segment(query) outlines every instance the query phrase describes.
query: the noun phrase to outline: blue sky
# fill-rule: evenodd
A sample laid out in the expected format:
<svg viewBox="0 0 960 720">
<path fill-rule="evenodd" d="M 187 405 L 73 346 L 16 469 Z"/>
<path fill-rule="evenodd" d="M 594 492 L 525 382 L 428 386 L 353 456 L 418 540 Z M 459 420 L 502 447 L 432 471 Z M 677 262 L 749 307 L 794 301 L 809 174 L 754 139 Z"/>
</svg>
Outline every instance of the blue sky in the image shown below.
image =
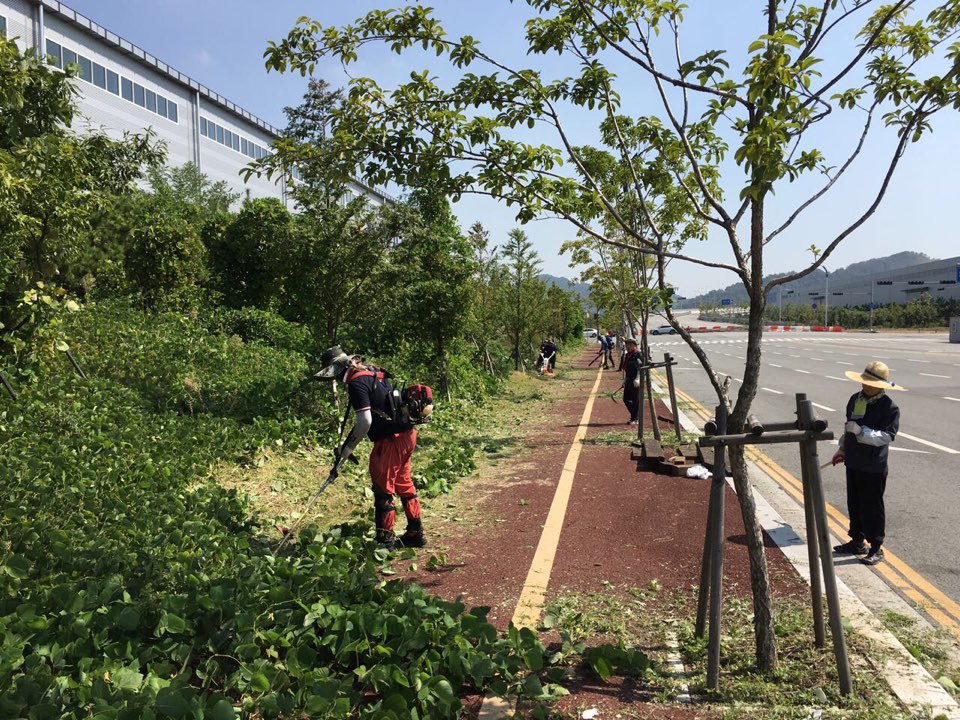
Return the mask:
<svg viewBox="0 0 960 720">
<path fill-rule="evenodd" d="M 299 103 L 307 81 L 297 74 L 266 73 L 262 56 L 268 41 L 282 38 L 303 14 L 327 24 L 344 24 L 373 7 L 390 8 L 399 2 L 362 0 L 308 2 L 247 0 L 68 0 L 67 4 L 280 128 L 285 124 L 282 107 Z M 869 221 L 843 243 L 826 264 L 830 269 L 904 250 L 915 250 L 939 259 L 960 254 L 956 216 L 960 138 L 960 119 L 956 113 L 937 118 L 934 134 L 909 150 L 882 206 Z M 868 204 L 891 147 L 889 133 L 880 132 L 864 152 L 861 165 L 766 250 L 765 272 L 783 272 L 810 264 L 810 244 L 822 246 L 850 221 L 856 210 Z M 533 65 L 556 77 L 576 72 L 554 59 L 529 58 L 524 54 L 523 23 L 528 11 L 524 3 L 504 0 L 436 0 L 432 2 L 450 35 L 468 33 L 479 39 L 486 50 L 518 66 Z M 761 2 L 733 4 L 692 0 L 682 32 L 685 57 L 705 48 L 729 48 L 732 68 L 741 67 L 746 45 L 762 31 Z M 429 55 L 398 57 L 377 49 L 349 68 L 352 75 L 367 75 L 385 83 L 402 81 L 410 71 L 426 68 L 444 77 L 449 71 Z M 571 277 L 577 274 L 559 252 L 561 242 L 573 238 L 574 228 L 560 220 L 541 220 L 524 226 L 541 256 L 544 272 Z M 479 219 L 491 232 L 493 242 L 501 242 L 516 224 L 511 210 L 488 198 L 468 197 L 453 207 L 466 228 Z M 691 295 L 735 282 L 733 274 L 675 262 L 669 276 L 682 294 Z M 834 122 L 817 138 L 819 148 L 838 166 L 860 129 L 852 117 Z M 627 111 L 648 114 L 659 110 L 651 87 L 631 81 L 635 75 L 627 65 L 616 65 Z M 769 228 L 818 185 L 813 177 L 781 189 L 770 212 Z M 596 122 L 586 111 L 569 113 L 569 132 L 581 143 L 594 142 Z M 708 259 L 730 262 L 730 250 L 724 238 L 712 236 L 690 253 Z M 334 85 L 344 85 L 348 78 L 337 64 L 320 64 L 316 74 Z M 824 68 L 842 60 L 845 48 L 826 46 Z M 737 194 L 735 183 L 728 188 L 728 197 Z M 544 135 L 542 141 L 555 143 L 555 139 Z"/>
</svg>

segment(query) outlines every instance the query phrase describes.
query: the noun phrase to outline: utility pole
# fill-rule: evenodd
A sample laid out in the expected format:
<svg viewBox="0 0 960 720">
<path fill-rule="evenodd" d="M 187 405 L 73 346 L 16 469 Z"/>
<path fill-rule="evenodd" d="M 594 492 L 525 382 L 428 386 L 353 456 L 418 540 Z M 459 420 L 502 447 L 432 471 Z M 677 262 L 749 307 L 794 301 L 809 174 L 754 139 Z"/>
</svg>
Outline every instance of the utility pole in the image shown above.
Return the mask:
<svg viewBox="0 0 960 720">
<path fill-rule="evenodd" d="M 825 282 L 824 307 L 824 325 L 825 327 L 829 326 L 829 272 L 826 268 L 822 267 L 821 268 L 825 273 L 826 277 Z"/>
</svg>

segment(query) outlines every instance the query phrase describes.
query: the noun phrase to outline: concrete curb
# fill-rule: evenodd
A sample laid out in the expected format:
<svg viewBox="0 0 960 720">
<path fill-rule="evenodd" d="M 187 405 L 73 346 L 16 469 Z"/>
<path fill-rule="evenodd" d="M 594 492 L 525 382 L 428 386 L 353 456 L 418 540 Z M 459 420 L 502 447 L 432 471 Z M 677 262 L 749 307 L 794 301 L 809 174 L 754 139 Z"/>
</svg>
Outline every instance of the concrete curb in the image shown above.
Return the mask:
<svg viewBox="0 0 960 720">
<path fill-rule="evenodd" d="M 941 715 L 951 720 L 960 720 L 960 706 L 956 701 L 907 650 L 842 579 L 836 578 L 842 611 L 857 631 L 869 639 L 885 656 L 881 661 L 871 660 L 888 683 L 896 696 L 910 711 L 919 715 L 935 717 Z M 755 483 L 751 482 L 759 520 L 763 528 L 806 582 L 811 581 L 806 542 L 756 490 Z M 685 431 L 702 434 L 700 429 L 683 411 L 678 410 L 680 424 Z M 748 468 L 751 475 L 761 475 L 775 482 L 754 463 L 748 460 Z M 654 382 L 654 391 L 663 392 L 663 388 Z M 883 584 L 886 592 L 897 595 L 891 588 Z"/>
</svg>

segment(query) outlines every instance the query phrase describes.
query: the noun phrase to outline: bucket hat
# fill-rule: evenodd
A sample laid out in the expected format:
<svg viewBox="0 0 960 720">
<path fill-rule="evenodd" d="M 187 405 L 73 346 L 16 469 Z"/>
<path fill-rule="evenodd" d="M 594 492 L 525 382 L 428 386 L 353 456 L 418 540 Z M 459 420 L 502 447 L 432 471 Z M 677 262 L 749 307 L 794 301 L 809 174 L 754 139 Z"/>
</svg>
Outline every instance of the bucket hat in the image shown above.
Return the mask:
<svg viewBox="0 0 960 720">
<path fill-rule="evenodd" d="M 320 362 L 323 367 L 320 371 L 314 374 L 314 379 L 321 380 L 333 380 L 343 373 L 347 368 L 349 364 L 350 358 L 339 346 L 334 346 L 324 351 L 321 356 Z"/>
<path fill-rule="evenodd" d="M 846 371 L 845 375 L 848 379 L 853 380 L 867 386 L 874 387 L 886 390 L 893 390 L 906 391 L 904 387 L 897 385 L 889 379 L 889 369 L 887 365 L 880 361 L 870 361 L 862 373 L 854 371 Z"/>
</svg>

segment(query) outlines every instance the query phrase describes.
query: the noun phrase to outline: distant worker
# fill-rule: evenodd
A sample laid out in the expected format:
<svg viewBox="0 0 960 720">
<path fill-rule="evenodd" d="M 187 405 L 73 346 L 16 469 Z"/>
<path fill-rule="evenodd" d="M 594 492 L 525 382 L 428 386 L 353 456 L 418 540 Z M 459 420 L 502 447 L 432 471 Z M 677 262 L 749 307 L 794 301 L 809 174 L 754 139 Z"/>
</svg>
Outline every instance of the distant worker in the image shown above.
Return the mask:
<svg viewBox="0 0 960 720">
<path fill-rule="evenodd" d="M 540 346 L 540 356 L 537 362 L 537 367 L 547 374 L 553 374 L 555 366 L 558 349 L 553 337 L 549 337 L 542 342 Z"/>
<path fill-rule="evenodd" d="M 833 547 L 838 554 L 859 555 L 865 564 L 875 565 L 884 559 L 882 546 L 885 538 L 885 514 L 884 495 L 888 472 L 888 446 L 895 438 L 899 428 L 900 410 L 887 394 L 888 390 L 906 390 L 889 380 L 889 368 L 881 361 L 872 361 L 863 372 L 847 371 L 846 377 L 861 383 L 861 390 L 852 396 L 847 403 L 845 432 L 839 441 L 839 448 L 831 460 L 834 465 L 844 463 L 846 470 L 846 483 L 850 541 Z"/>
<path fill-rule="evenodd" d="M 603 354 L 603 369 L 608 369 L 613 368 L 614 364 L 613 359 L 613 351 L 616 341 L 616 335 L 612 330 L 608 329 L 605 335 L 601 339 L 601 347 Z"/>
<path fill-rule="evenodd" d="M 630 426 L 638 424 L 639 405 L 638 400 L 638 393 L 640 378 L 639 370 L 641 357 L 636 338 L 628 337 L 624 339 L 626 353 L 620 358 L 619 371 L 624 372 L 623 395 L 623 401 L 630 414 L 629 421 Z"/>
</svg>

